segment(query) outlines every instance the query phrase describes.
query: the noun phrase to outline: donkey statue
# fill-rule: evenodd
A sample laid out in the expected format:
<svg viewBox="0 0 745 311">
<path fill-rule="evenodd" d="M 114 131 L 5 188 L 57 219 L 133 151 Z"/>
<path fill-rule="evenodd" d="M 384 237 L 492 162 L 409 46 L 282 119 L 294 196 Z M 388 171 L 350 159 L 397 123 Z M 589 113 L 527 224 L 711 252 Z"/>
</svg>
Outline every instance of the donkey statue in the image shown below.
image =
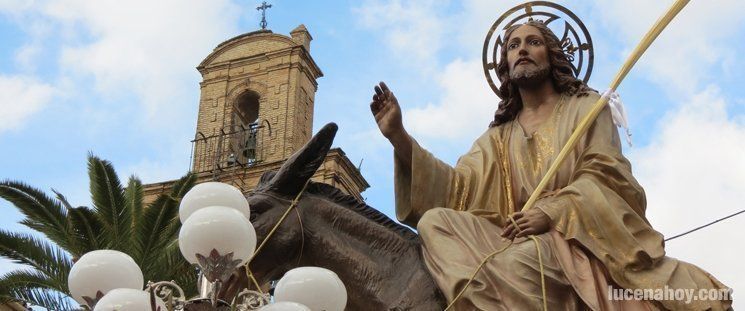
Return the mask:
<svg viewBox="0 0 745 311">
<path fill-rule="evenodd" d="M 265 173 L 254 191 L 247 196 L 251 207 L 251 220 L 257 232 L 258 242 L 263 240 L 307 182 L 307 186 L 301 195 L 297 205 L 249 265 L 259 284 L 266 284 L 281 277 L 290 269 L 301 266 L 317 266 L 333 270 L 346 286 L 348 297 L 347 310 L 442 310 L 446 304 L 444 298 L 431 277 L 423 261 L 418 235 L 408 228 L 399 224 L 363 202 L 327 184 L 308 181 L 323 162 L 331 146 L 338 127 L 333 122 L 325 126 L 301 149 L 288 159 L 278 171 Z M 245 271 L 237 271 L 225 285 L 220 295 L 228 301 L 241 290 L 249 285 Z"/>
</svg>

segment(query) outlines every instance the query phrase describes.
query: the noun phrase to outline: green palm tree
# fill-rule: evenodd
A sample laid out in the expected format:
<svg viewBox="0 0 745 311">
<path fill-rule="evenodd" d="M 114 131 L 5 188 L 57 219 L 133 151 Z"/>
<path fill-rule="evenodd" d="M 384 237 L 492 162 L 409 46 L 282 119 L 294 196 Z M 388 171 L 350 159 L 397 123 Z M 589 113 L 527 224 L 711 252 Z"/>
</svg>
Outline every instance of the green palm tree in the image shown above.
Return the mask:
<svg viewBox="0 0 745 311">
<path fill-rule="evenodd" d="M 190 173 L 177 180 L 169 193 L 160 194 L 152 203 L 145 205 L 143 201 L 143 185 L 138 178 L 131 176 L 125 189 L 121 183 L 111 163 L 89 154 L 88 159 L 88 170 L 93 207 L 73 207 L 63 195 L 54 190 L 55 197 L 51 197 L 39 190 L 19 181 L 0 181 L 0 197 L 10 202 L 24 214 L 25 218 L 20 223 L 44 235 L 46 240 L 33 235 L 7 231 L 0 229 L 0 256 L 29 267 L 0 275 L 0 302 L 21 301 L 53 310 L 71 310 L 77 308 L 72 306 L 67 281 L 69 271 L 74 261 L 87 252 L 99 249 L 115 249 L 129 254 L 140 266 L 147 281 L 174 280 L 192 295 L 196 293 L 196 269 L 181 256 L 177 241 L 180 224 L 178 217 L 178 207 L 181 199 L 195 183 L 196 176 Z"/>
</svg>

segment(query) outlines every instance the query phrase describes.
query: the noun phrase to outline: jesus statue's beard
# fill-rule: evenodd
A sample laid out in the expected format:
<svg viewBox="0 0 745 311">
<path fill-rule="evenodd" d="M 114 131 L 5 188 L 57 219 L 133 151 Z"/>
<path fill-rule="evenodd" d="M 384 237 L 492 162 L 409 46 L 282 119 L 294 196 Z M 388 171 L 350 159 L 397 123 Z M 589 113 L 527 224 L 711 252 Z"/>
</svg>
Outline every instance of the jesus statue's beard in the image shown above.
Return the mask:
<svg viewBox="0 0 745 311">
<path fill-rule="evenodd" d="M 510 75 L 510 81 L 520 88 L 533 88 L 542 84 L 545 80 L 549 78 L 551 69 L 550 66 L 543 66 L 536 69 L 513 72 Z"/>
</svg>

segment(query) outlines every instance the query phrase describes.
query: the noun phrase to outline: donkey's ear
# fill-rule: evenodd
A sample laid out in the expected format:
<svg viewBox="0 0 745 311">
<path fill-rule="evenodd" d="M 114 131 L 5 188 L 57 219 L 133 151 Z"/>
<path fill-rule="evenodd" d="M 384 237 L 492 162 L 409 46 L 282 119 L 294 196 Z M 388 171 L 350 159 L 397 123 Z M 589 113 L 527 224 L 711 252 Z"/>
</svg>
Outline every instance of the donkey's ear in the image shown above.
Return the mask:
<svg viewBox="0 0 745 311">
<path fill-rule="evenodd" d="M 300 192 L 307 180 L 311 178 L 318 168 L 324 161 L 327 153 L 332 145 L 338 126 L 334 123 L 329 123 L 322 128 L 318 133 L 314 135 L 308 143 L 290 157 L 286 161 L 276 173 L 269 184 L 269 189 L 289 196 L 293 196 Z"/>
<path fill-rule="evenodd" d="M 272 171 L 267 171 L 262 174 L 260 178 L 259 182 L 257 186 L 260 187 L 264 186 L 269 184 L 276 174 L 278 172 L 275 170 L 270 170 Z"/>
</svg>

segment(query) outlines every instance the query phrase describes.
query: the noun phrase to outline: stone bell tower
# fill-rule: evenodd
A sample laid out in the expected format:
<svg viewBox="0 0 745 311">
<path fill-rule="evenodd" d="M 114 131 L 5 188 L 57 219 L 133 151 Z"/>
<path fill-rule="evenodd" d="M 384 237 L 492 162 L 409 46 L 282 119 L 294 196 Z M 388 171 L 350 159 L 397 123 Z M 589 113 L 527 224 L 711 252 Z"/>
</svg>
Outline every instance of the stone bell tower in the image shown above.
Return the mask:
<svg viewBox="0 0 745 311">
<path fill-rule="evenodd" d="M 313 115 L 315 94 L 318 88 L 317 79 L 324 75 L 310 54 L 311 35 L 303 24 L 292 30 L 289 37 L 264 29 L 239 35 L 218 45 L 197 67 L 202 76 L 195 137 L 192 143 L 191 170 L 199 176 L 198 182 L 212 180 L 230 183 L 247 192 L 255 187 L 264 172 L 279 168 L 285 160 L 302 147 L 312 136 Z M 327 183 L 361 199 L 360 193 L 369 186 L 358 170 L 338 147 L 328 153 L 326 160 L 315 174 L 313 180 Z M 161 188 L 165 188 L 170 182 L 146 185 L 146 194 L 156 193 Z"/>
<path fill-rule="evenodd" d="M 221 163 L 213 162 L 227 159 L 243 163 L 270 162 L 286 159 L 308 141 L 312 134 L 313 110 L 317 81 L 323 74 L 309 54 L 311 37 L 305 26 L 301 25 L 291 32 L 291 37 L 275 34 L 268 30 L 262 30 L 241 35 L 222 43 L 197 67 L 202 77 L 196 140 L 236 132 L 246 132 L 240 141 L 230 141 L 224 155 L 216 155 L 206 150 L 196 150 L 193 170 L 200 171 Z"/>
</svg>

